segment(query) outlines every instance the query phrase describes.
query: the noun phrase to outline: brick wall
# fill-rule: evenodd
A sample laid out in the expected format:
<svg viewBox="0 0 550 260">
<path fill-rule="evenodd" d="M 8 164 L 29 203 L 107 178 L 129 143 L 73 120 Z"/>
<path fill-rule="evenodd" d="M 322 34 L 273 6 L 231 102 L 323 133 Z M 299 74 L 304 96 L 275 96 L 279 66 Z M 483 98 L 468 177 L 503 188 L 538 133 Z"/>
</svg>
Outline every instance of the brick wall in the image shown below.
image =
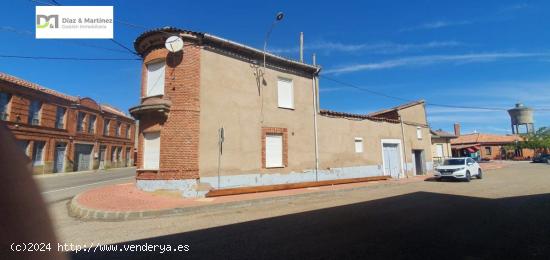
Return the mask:
<svg viewBox="0 0 550 260">
<path fill-rule="evenodd" d="M 63 98 L 24 86 L 24 84 L 33 84 L 28 82 L 20 80 L 16 83 L 0 79 L 0 92 L 12 94 L 10 100 L 7 111 L 8 115 L 6 122 L 8 127 L 18 140 L 28 141 L 27 154 L 31 158 L 35 142 L 45 142 L 43 165 L 34 168 L 35 173 L 52 173 L 56 144 L 61 143 L 67 143 L 65 164 L 69 171 L 74 161 L 74 143 L 89 143 L 94 145 L 94 154 L 99 151 L 99 145 L 106 145 L 109 151 L 112 146 L 123 147 L 124 151 L 121 155 L 123 159 L 133 161 L 133 153 L 135 126 L 134 120 L 102 110 L 96 102 L 88 98 L 78 99 Z M 102 136 L 103 116 L 122 121 L 121 137 L 114 137 L 114 127 L 111 136 Z M 76 133 L 77 112 L 84 112 L 88 115 L 96 115 L 95 133 L 89 135 L 88 130 L 89 118 L 88 116 L 82 132 Z M 31 100 L 39 100 L 42 104 L 39 117 L 40 121 L 39 125 L 28 125 L 28 116 Z M 55 121 L 58 106 L 66 108 L 64 129 L 56 128 Z M 124 130 L 128 124 L 131 129 L 130 137 L 126 138 Z M 125 148 L 131 148 L 130 158 L 126 158 Z M 94 161 L 94 169 L 98 166 Z M 110 160 L 110 154 L 105 158 Z"/>
<path fill-rule="evenodd" d="M 262 163 L 262 168 L 266 168 L 266 136 L 269 134 L 281 134 L 283 138 L 283 163 L 284 167 L 288 167 L 288 132 L 286 128 L 285 128 L 263 127 L 261 136 L 262 140 L 261 139 L 262 147 L 261 153 Z"/>
<path fill-rule="evenodd" d="M 156 171 L 140 171 L 137 179 L 193 179 L 199 177 L 199 150 L 200 77 L 200 47 L 194 46 L 185 46 L 182 56 L 175 54 L 169 54 L 165 48 L 153 50 L 145 56 L 142 68 L 142 85 L 141 92 L 143 97 L 146 92 L 147 73 L 146 64 L 155 60 L 162 59 L 166 61 L 164 98 L 171 100 L 172 104 L 168 116 L 165 120 L 158 117 L 144 115 L 140 120 L 140 127 L 138 156 L 139 168 L 143 168 L 143 132 L 149 132 L 160 131 L 160 169 Z"/>
</svg>

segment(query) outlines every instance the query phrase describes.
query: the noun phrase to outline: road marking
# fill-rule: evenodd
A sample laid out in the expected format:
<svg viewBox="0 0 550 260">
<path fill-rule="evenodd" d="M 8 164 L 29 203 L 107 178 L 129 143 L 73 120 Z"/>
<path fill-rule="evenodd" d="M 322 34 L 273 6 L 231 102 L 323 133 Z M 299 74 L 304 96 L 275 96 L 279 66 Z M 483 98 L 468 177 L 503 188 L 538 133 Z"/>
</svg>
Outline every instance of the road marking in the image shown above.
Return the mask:
<svg viewBox="0 0 550 260">
<path fill-rule="evenodd" d="M 62 191 L 77 188 L 84 187 L 97 184 L 108 182 L 125 179 L 134 178 L 135 178 L 135 176 L 131 176 L 129 177 L 125 177 L 121 178 L 113 179 L 97 182 L 81 185 L 70 187 L 54 190 L 42 192 L 42 194 L 43 194 Z"/>
</svg>

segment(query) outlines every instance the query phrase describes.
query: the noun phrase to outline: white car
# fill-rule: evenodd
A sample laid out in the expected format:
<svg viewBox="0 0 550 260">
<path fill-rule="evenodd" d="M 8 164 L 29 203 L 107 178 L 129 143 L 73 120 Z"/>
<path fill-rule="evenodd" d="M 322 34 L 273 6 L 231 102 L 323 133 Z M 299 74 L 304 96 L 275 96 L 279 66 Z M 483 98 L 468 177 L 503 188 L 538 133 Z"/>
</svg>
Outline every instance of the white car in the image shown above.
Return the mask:
<svg viewBox="0 0 550 260">
<path fill-rule="evenodd" d="M 453 158 L 445 159 L 442 164 L 436 167 L 434 176 L 436 180 L 447 179 L 455 179 L 464 180 L 469 182 L 474 175 L 477 179 L 482 179 L 482 170 L 479 164 L 471 158 L 465 157 L 460 158 Z"/>
</svg>

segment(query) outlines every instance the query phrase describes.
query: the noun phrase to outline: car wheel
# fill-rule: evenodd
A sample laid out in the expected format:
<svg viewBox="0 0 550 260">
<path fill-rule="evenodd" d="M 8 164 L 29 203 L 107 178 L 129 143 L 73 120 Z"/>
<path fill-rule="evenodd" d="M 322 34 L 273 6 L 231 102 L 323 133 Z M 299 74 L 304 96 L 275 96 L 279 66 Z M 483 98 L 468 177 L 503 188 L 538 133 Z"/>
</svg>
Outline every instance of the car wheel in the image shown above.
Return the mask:
<svg viewBox="0 0 550 260">
<path fill-rule="evenodd" d="M 466 182 L 470 182 L 471 178 L 471 176 L 470 171 L 467 171 L 466 174 L 465 180 Z"/>
<path fill-rule="evenodd" d="M 480 169 L 478 169 L 478 173 L 476 177 L 478 178 L 476 179 L 482 179 L 483 175 L 482 177 L 482 170 Z"/>
</svg>

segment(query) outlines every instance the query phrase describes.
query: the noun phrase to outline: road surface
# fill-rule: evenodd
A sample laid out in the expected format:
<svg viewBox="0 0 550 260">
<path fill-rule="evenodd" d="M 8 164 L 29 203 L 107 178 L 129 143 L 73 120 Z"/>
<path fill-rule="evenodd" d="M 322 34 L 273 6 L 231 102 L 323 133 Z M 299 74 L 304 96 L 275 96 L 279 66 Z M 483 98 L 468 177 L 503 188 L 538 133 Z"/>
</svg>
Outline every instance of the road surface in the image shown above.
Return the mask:
<svg viewBox="0 0 550 260">
<path fill-rule="evenodd" d="M 57 175 L 37 176 L 35 179 L 41 189 L 45 201 L 49 204 L 70 199 L 79 193 L 92 188 L 112 184 L 125 183 L 132 182 L 135 176 L 135 168 L 115 168 L 107 170 L 103 170 L 95 172 L 65 173 Z"/>
<path fill-rule="evenodd" d="M 293 201 L 251 206 L 244 209 L 227 209 L 182 217 L 176 216 L 120 222 L 103 222 L 81 221 L 68 217 L 65 203 L 56 203 L 49 205 L 60 241 L 77 245 L 109 244 L 118 246 L 116 252 L 72 253 L 74 259 L 161 259 L 165 258 L 206 259 L 423 259 L 509 259 L 550 258 L 550 165 L 542 164 L 519 163 L 507 168 L 486 172 L 483 179 L 470 182 L 444 182 L 424 181 L 386 186 L 365 190 L 359 190 L 332 197 L 298 198 Z M 174 253 L 165 252 L 161 254 L 158 246 L 155 253 L 125 251 L 132 245 L 143 246 L 137 251 L 143 251 L 145 245 L 151 245 L 175 248 L 188 245 L 190 251 Z"/>
</svg>

